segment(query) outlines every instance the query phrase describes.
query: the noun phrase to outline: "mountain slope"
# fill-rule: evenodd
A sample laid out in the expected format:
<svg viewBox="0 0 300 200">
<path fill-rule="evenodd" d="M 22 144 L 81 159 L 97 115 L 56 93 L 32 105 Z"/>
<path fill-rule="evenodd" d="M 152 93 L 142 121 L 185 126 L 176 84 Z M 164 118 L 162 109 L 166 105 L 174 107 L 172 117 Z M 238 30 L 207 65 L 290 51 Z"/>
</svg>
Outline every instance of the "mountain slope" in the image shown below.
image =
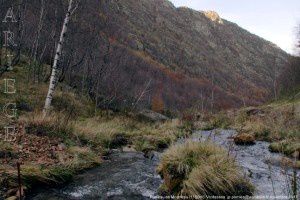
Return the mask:
<svg viewBox="0 0 300 200">
<path fill-rule="evenodd" d="M 204 110 L 221 109 L 240 106 L 244 104 L 251 105 L 258 104 L 266 100 L 270 95 L 274 81 L 287 62 L 289 55 L 271 43 L 242 29 L 237 25 L 220 18 L 216 12 L 200 12 L 186 8 L 176 8 L 168 0 L 89 0 L 78 7 L 73 17 L 61 64 L 63 79 L 73 87 L 90 95 L 102 107 L 117 108 L 151 108 L 159 112 L 182 110 L 196 106 Z M 46 62 L 51 62 L 54 47 L 61 25 L 66 5 L 51 2 L 47 2 L 47 11 L 40 39 L 39 52 L 45 52 L 43 57 Z M 40 2 L 33 0 L 27 4 L 24 43 L 29 49 L 32 45 L 30 38 L 34 37 L 34 32 L 37 28 L 39 8 Z"/>
<path fill-rule="evenodd" d="M 222 19 L 214 12 L 199 12 L 186 8 L 176 8 L 167 1 L 155 0 L 150 1 L 142 0 L 137 1 L 129 0 L 124 1 L 111 1 L 104 5 L 103 14 L 109 18 L 109 33 L 114 29 L 122 30 L 122 34 L 116 34 L 118 41 L 132 48 L 143 52 L 169 69 L 189 76 L 195 78 L 209 80 L 227 92 L 237 94 L 244 97 L 253 103 L 258 102 L 268 95 L 268 89 L 271 85 L 274 65 L 280 70 L 286 63 L 288 55 L 273 44 L 262 39 L 252 34 L 232 23 Z"/>
</svg>

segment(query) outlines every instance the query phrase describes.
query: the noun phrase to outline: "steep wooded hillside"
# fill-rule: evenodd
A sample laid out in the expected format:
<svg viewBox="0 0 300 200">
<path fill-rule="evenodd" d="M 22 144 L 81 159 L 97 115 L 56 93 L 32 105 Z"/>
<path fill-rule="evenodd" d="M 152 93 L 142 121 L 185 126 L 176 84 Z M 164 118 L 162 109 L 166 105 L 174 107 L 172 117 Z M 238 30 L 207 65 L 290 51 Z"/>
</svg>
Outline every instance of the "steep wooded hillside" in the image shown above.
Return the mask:
<svg viewBox="0 0 300 200">
<path fill-rule="evenodd" d="M 80 4 L 74 14 L 61 63 L 62 72 L 59 80 L 68 82 L 71 86 L 93 97 L 100 106 L 112 108 L 151 108 L 157 111 L 181 110 L 197 106 L 203 110 L 220 109 L 246 105 L 258 104 L 269 98 L 280 72 L 286 64 L 289 56 L 275 45 L 243 29 L 237 25 L 221 18 L 213 11 L 205 12 L 184 8 L 176 8 L 168 0 L 88 0 Z M 42 61 L 51 62 L 55 45 L 62 22 L 66 6 L 64 1 L 45 1 L 45 11 L 41 18 L 41 1 L 27 1 L 24 17 L 23 45 L 28 54 L 33 55 L 37 52 L 38 58 Z M 32 48 L 33 38 L 38 42 L 38 48 Z M 40 23 L 41 31 L 37 31 Z"/>
</svg>

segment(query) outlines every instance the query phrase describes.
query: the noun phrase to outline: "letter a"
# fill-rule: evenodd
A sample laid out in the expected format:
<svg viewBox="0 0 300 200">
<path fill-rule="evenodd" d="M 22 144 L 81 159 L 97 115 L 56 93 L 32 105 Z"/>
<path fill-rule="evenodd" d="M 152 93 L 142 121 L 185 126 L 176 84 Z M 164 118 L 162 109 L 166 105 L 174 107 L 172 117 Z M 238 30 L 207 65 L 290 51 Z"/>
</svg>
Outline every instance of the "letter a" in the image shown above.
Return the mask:
<svg viewBox="0 0 300 200">
<path fill-rule="evenodd" d="M 6 23 L 9 21 L 6 19 L 11 18 L 11 21 L 12 23 L 17 22 L 17 21 L 13 13 L 13 8 L 11 8 L 13 7 L 9 8 L 7 12 L 3 21 L 1 22 Z"/>
</svg>

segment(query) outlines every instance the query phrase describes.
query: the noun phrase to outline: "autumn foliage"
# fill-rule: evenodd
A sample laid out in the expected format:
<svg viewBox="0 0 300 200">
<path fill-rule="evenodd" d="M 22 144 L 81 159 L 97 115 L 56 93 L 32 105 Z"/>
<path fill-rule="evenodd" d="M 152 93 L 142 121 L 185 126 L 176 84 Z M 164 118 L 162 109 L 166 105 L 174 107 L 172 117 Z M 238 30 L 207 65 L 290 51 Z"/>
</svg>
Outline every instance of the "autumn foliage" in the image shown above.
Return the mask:
<svg viewBox="0 0 300 200">
<path fill-rule="evenodd" d="M 153 111 L 161 113 L 164 111 L 164 102 L 160 94 L 156 94 L 158 95 L 154 95 L 154 97 L 152 99 L 152 104 L 151 106 Z"/>
</svg>

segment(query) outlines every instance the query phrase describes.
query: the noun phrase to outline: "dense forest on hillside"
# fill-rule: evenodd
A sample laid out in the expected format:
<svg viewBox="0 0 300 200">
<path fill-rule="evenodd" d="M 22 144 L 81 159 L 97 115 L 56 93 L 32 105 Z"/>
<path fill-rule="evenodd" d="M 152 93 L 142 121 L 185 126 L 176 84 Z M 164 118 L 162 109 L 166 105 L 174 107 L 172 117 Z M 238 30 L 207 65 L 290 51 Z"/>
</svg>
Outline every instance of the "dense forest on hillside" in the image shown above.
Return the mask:
<svg viewBox="0 0 300 200">
<path fill-rule="evenodd" d="M 185 8 L 176 8 L 165 0 L 142 1 L 105 1 L 89 0 L 88 4 L 80 1 L 72 16 L 59 65 L 60 76 L 59 80 L 67 83 L 78 91 L 93 98 L 100 107 L 118 110 L 122 109 L 143 108 L 155 108 L 157 112 L 181 111 L 195 106 L 207 111 L 235 107 L 243 105 L 256 105 L 275 95 L 276 82 L 289 57 L 286 53 L 271 43 L 259 37 L 252 34 L 232 23 L 220 18 L 217 13 L 198 12 Z M 28 80 L 35 82 L 46 81 L 50 78 L 49 69 L 45 64 L 52 65 L 61 28 L 67 6 L 65 1 L 39 1 L 25 1 L 19 8 L 19 23 L 4 25 L 16 33 L 16 39 L 21 44 L 14 48 L 17 55 L 13 62 L 18 61 L 19 55 L 24 54 L 34 61 L 28 68 Z M 10 5 L 13 1 L 2 1 L 2 6 Z"/>
</svg>

